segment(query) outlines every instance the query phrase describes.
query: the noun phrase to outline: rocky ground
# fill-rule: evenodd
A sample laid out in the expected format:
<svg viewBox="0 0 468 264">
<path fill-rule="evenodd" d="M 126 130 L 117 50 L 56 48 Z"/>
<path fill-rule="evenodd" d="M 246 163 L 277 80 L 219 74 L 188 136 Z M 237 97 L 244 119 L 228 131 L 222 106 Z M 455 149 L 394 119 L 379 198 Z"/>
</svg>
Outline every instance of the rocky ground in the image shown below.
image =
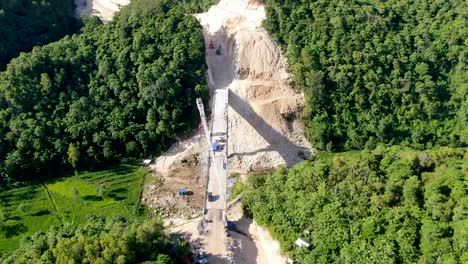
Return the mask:
<svg viewBox="0 0 468 264">
<path fill-rule="evenodd" d="M 191 219 L 200 216 L 204 205 L 206 178 L 206 172 L 203 171 L 204 166 L 200 166 L 206 162 L 206 155 L 202 155 L 202 143 L 204 143 L 204 137 L 199 133 L 198 135 L 181 141 L 174 145 L 164 154 L 157 158 L 154 164 L 150 165 L 150 168 L 153 173 L 153 182 L 146 185 L 143 194 L 143 202 L 151 208 L 154 214 L 163 216 L 164 219 L 169 219 L 168 223 L 176 224 L 181 221 Z M 182 196 L 178 193 L 181 188 L 187 189 L 187 195 Z"/>
<path fill-rule="evenodd" d="M 241 0 L 230 1 L 222 0 L 218 5 L 214 6 L 206 13 L 196 15 L 205 30 L 205 38 L 206 46 L 215 48 L 230 55 L 232 61 L 224 62 L 223 67 L 210 68 L 208 75 L 211 80 L 225 79 L 226 84 L 229 88 L 229 169 L 237 169 L 250 171 L 267 170 L 283 165 L 291 166 L 301 161 L 312 152 L 310 145 L 304 136 L 304 131 L 300 119 L 304 102 L 303 94 L 298 92 L 291 86 L 286 61 L 278 45 L 271 38 L 261 24 L 265 17 L 264 6 L 260 5 L 255 1 Z M 219 65 L 212 62 L 217 57 L 207 56 L 208 65 Z"/>
</svg>

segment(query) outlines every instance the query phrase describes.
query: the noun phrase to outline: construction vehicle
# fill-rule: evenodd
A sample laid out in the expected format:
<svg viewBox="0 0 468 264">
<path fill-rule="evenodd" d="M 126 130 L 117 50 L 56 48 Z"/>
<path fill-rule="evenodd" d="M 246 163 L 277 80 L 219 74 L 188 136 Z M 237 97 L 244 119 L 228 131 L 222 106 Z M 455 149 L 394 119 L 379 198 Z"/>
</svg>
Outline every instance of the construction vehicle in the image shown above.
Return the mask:
<svg viewBox="0 0 468 264">
<path fill-rule="evenodd" d="M 220 44 L 219 46 L 215 53 L 217 55 L 221 55 L 221 51 L 222 47 Z"/>
</svg>

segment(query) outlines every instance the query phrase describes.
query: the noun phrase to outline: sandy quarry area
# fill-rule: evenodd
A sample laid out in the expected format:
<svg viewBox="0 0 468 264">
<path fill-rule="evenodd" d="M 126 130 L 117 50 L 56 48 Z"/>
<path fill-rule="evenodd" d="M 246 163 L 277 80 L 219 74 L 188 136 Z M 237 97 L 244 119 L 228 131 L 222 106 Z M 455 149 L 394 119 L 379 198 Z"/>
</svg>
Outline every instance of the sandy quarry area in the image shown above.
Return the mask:
<svg viewBox="0 0 468 264">
<path fill-rule="evenodd" d="M 304 96 L 292 88 L 287 70 L 287 62 L 278 46 L 261 26 L 265 16 L 264 6 L 250 0 L 221 0 L 219 4 L 211 8 L 208 12 L 195 15 L 204 28 L 206 51 L 206 59 L 209 69 L 207 75 L 210 88 L 219 87 L 228 87 L 229 91 L 228 135 L 229 139 L 229 172 L 238 171 L 242 172 L 271 170 L 281 165 L 291 166 L 303 160 L 301 152 L 306 156 L 313 152 L 310 145 L 304 136 L 303 126 L 300 121 L 300 116 L 304 103 Z M 157 159 L 153 169 L 163 174 L 180 165 L 181 161 L 192 155 L 206 151 L 207 143 L 199 133 L 192 138 L 177 143 L 166 153 Z M 215 55 L 219 48 L 223 56 Z"/>
<path fill-rule="evenodd" d="M 121 7 L 125 6 L 125 5 L 129 4 L 130 0 L 74 0 L 76 6 L 75 13 L 76 16 L 79 17 L 84 14 L 87 15 L 94 15 L 100 17 L 104 21 L 110 21 L 112 18 L 115 12 L 119 11 Z"/>
<path fill-rule="evenodd" d="M 207 75 L 211 91 L 226 87 L 229 91 L 228 130 L 228 173 L 272 170 L 281 165 L 291 166 L 301 161 L 314 151 L 304 136 L 304 131 L 300 119 L 305 97 L 290 86 L 290 76 L 287 71 L 287 62 L 278 46 L 261 26 L 265 16 L 264 6 L 252 0 L 221 0 L 218 5 L 212 7 L 208 12 L 195 15 L 204 29 L 206 52 L 206 61 L 209 68 Z M 231 255 L 237 263 L 286 263 L 285 258 L 281 256 L 279 242 L 275 241 L 267 231 L 243 215 L 239 202 L 227 210 L 228 220 L 235 224 L 237 231 L 230 231 Z M 199 132 L 194 138 L 177 143 L 164 155 L 157 159 L 153 169 L 161 175 L 167 174 L 181 166 L 183 160 L 198 153 L 200 157 L 204 157 L 208 144 Z M 199 247 L 203 250 L 203 239 L 197 232 L 198 221 L 194 219 L 184 223 L 182 219 L 177 218 L 175 227 L 170 228 L 171 232 L 182 234 L 195 248 Z M 202 165 L 198 170 L 203 171 Z"/>
<path fill-rule="evenodd" d="M 272 169 L 282 165 L 291 166 L 303 160 L 302 156 L 308 156 L 312 151 L 310 145 L 304 136 L 303 127 L 299 121 L 305 98 L 291 87 L 287 67 L 287 62 L 278 46 L 260 25 L 265 18 L 264 6 L 257 3 L 253 0 L 221 0 L 219 4 L 213 7 L 207 12 L 196 16 L 204 28 L 206 46 L 218 49 L 230 58 L 230 62 L 222 64 L 217 62 L 218 56 L 214 56 L 208 50 L 206 59 L 209 67 L 210 86 L 223 84 L 229 87 L 229 118 L 228 122 L 229 138 L 229 168 L 251 171 L 262 171 Z"/>
</svg>

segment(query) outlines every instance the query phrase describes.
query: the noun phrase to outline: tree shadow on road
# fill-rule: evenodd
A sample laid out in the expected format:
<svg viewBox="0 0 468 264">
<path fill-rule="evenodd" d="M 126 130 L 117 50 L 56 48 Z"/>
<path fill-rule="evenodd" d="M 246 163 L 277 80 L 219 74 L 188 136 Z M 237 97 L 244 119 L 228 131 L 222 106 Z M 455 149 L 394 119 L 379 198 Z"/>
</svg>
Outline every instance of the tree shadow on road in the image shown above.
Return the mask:
<svg viewBox="0 0 468 264">
<path fill-rule="evenodd" d="M 233 256 L 236 263 L 255 264 L 257 263 L 257 259 L 259 252 L 257 246 L 254 242 L 249 232 L 249 228 L 253 223 L 252 219 L 244 217 L 236 221 L 229 221 L 228 223 L 229 233 L 232 240 L 232 250 L 234 254 Z"/>
</svg>

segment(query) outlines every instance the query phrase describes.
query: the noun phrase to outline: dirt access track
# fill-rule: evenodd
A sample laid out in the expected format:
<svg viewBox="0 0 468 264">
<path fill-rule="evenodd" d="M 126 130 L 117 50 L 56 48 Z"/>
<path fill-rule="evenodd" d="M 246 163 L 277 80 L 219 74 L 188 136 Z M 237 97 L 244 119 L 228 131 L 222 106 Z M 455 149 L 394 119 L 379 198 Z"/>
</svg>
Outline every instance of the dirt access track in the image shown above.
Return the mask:
<svg viewBox="0 0 468 264">
<path fill-rule="evenodd" d="M 228 134 L 227 147 L 228 171 L 239 170 L 253 171 L 273 169 L 280 165 L 291 166 L 301 161 L 313 151 L 303 135 L 303 128 L 298 120 L 304 104 L 303 94 L 298 93 L 290 86 L 286 60 L 278 46 L 261 26 L 265 16 L 264 6 L 252 0 L 221 0 L 218 4 L 210 8 L 208 12 L 195 15 L 203 27 L 206 50 L 206 60 L 208 67 L 208 81 L 212 97 L 215 103 L 213 125 L 216 129 L 218 103 L 220 91 L 226 91 L 228 99 L 228 112 L 227 116 Z M 273 240 L 270 235 L 259 227 L 250 228 L 256 224 L 242 216 L 242 211 L 228 210 L 228 219 L 240 232 L 229 231 L 230 237 L 225 237 L 216 229 L 201 238 L 203 250 L 208 253 L 208 261 L 215 263 L 229 263 L 233 260 L 239 263 L 285 263 L 285 259 L 280 255 L 279 244 Z M 223 249 L 226 239 L 229 245 L 226 251 Z"/>
</svg>

